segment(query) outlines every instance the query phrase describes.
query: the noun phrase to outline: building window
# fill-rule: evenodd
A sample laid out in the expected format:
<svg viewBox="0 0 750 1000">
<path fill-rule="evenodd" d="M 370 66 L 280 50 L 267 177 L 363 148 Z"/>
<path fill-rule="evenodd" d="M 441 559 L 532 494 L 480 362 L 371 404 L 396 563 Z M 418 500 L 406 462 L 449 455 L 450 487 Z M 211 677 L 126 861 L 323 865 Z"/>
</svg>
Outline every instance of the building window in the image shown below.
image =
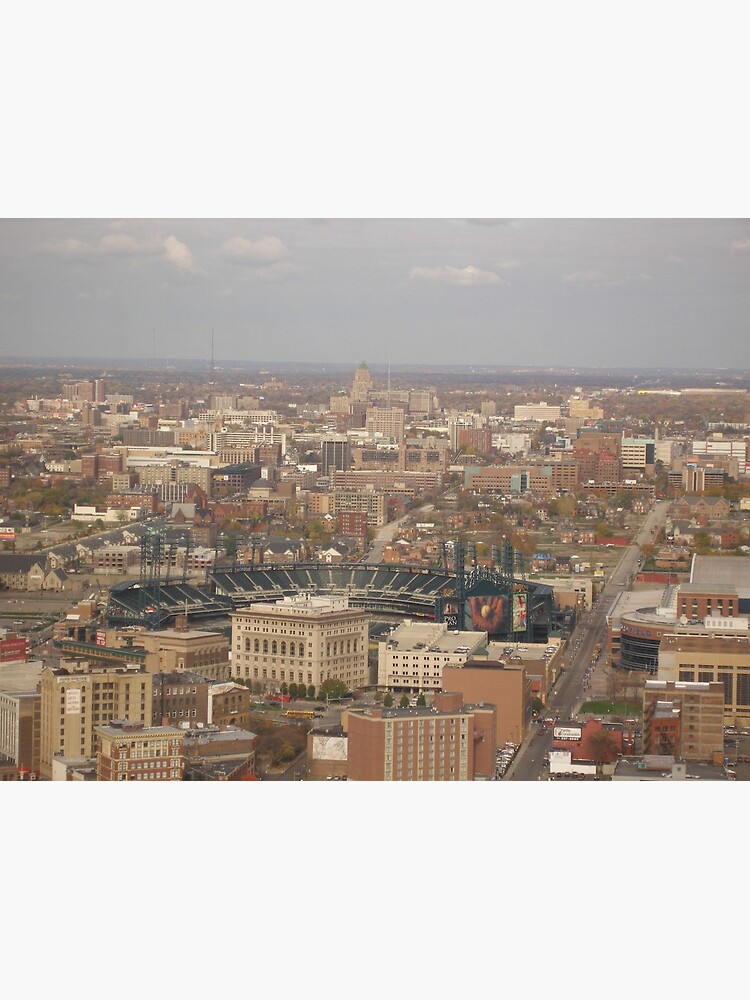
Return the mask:
<svg viewBox="0 0 750 1000">
<path fill-rule="evenodd" d="M 737 685 L 736 706 L 750 706 L 750 674 L 746 673 L 738 673 L 736 680 Z"/>
</svg>

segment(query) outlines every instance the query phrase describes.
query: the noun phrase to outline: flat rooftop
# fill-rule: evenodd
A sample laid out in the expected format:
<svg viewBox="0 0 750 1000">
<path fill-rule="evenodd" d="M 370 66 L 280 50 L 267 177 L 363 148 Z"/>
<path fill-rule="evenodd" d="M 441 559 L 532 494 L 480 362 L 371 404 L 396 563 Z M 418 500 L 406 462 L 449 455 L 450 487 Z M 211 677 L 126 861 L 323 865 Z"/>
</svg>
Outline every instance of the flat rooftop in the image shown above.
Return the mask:
<svg viewBox="0 0 750 1000">
<path fill-rule="evenodd" d="M 14 693 L 33 691 L 40 679 L 44 664 L 42 660 L 35 659 L 25 663 L 17 661 L 9 663 L 0 664 L 0 691 Z"/>
<path fill-rule="evenodd" d="M 702 584 L 705 588 L 720 584 L 724 584 L 736 589 L 739 595 L 744 598 L 750 598 L 750 558 L 737 556 L 707 556 L 695 555 L 692 562 L 690 580 L 691 584 Z"/>
<path fill-rule="evenodd" d="M 399 625 L 390 635 L 384 635 L 380 641 L 385 641 L 389 648 L 402 652 L 412 651 L 416 652 L 457 653 L 472 653 L 487 646 L 487 632 L 446 630 L 445 624 L 406 621 Z"/>
</svg>

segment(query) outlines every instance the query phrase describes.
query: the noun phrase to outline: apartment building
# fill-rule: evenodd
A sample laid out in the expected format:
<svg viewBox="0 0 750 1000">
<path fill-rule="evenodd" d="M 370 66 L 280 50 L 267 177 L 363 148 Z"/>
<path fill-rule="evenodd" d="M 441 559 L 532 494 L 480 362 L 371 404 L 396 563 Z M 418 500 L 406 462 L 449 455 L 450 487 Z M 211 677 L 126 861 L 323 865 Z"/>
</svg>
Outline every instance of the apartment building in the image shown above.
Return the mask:
<svg viewBox="0 0 750 1000">
<path fill-rule="evenodd" d="M 723 743 L 725 684 L 721 681 L 690 682 L 658 680 L 647 680 L 643 692 L 643 720 L 642 733 L 644 754 L 666 754 L 685 760 L 721 763 L 723 759 Z"/>
<path fill-rule="evenodd" d="M 491 778 L 494 771 L 495 725 L 495 711 L 492 705 L 474 706 L 464 705 L 460 693 L 436 694 L 432 708 L 385 709 L 379 708 L 348 710 L 343 721 L 348 735 L 347 757 L 348 780 L 361 781 L 467 781 Z"/>
<path fill-rule="evenodd" d="M 368 407 L 365 416 L 365 427 L 368 434 L 394 440 L 396 443 L 400 443 L 404 437 L 405 414 L 403 407 L 393 406 L 384 407 Z"/>
<path fill-rule="evenodd" d="M 519 404 L 514 406 L 514 414 L 513 418 L 515 422 L 522 422 L 531 421 L 549 423 L 555 423 L 561 418 L 561 407 L 558 405 L 551 405 L 546 402 L 540 402 L 535 404 Z"/>
<path fill-rule="evenodd" d="M 141 724 L 133 724 L 125 720 L 113 720 L 110 724 L 96 726 L 96 781 L 130 781 L 139 780 L 162 781 L 182 781 L 184 766 L 182 748 L 185 732 L 172 726 L 145 726 Z"/>
<path fill-rule="evenodd" d="M 360 610 L 351 608 L 347 597 L 320 597 L 300 593 L 272 603 L 254 603 L 232 614 L 232 676 L 259 682 L 265 691 L 278 691 L 283 683 L 303 684 L 318 689 L 325 679 L 340 679 L 351 689 L 368 684 L 368 616 Z"/>
<path fill-rule="evenodd" d="M 82 661 L 61 661 L 60 667 L 47 666 L 43 669 L 40 681 L 41 703 L 40 776 L 49 780 L 52 776 L 52 764 L 55 757 L 75 758 L 92 757 L 95 751 L 94 728 L 117 719 L 126 719 L 146 725 L 150 721 L 152 712 L 152 678 L 139 666 L 116 667 L 95 665 Z"/>
</svg>

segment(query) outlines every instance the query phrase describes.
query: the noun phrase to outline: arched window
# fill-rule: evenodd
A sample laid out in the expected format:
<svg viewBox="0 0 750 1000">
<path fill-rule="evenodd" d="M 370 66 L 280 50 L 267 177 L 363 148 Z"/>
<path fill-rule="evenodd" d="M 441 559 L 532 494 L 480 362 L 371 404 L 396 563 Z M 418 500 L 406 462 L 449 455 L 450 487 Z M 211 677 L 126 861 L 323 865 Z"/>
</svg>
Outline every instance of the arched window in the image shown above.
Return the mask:
<svg viewBox="0 0 750 1000">
<path fill-rule="evenodd" d="M 347 653 L 351 653 L 351 640 L 347 640 Z"/>
<path fill-rule="evenodd" d="M 264 638 L 263 643 L 263 653 L 266 654 L 268 653 L 268 640 Z"/>
<path fill-rule="evenodd" d="M 271 652 L 274 656 L 277 652 L 278 647 L 277 645 L 277 641 L 273 639 L 271 646 Z"/>
<path fill-rule="evenodd" d="M 333 646 L 333 653 L 334 657 L 338 655 L 338 643 L 334 641 Z"/>
<path fill-rule="evenodd" d="M 280 652 L 282 656 L 286 656 L 286 642 L 282 641 L 280 645 Z"/>
<path fill-rule="evenodd" d="M 257 654 L 260 650 L 260 643 L 259 639 L 256 638 L 254 641 L 254 647 L 253 651 Z"/>
<path fill-rule="evenodd" d="M 295 643 L 291 641 L 289 648 L 289 652 L 291 657 L 294 657 L 296 654 L 296 650 Z"/>
<path fill-rule="evenodd" d="M 357 653 L 358 649 L 358 641 L 356 638 L 354 641 L 354 647 L 353 649 L 354 653 Z"/>
</svg>

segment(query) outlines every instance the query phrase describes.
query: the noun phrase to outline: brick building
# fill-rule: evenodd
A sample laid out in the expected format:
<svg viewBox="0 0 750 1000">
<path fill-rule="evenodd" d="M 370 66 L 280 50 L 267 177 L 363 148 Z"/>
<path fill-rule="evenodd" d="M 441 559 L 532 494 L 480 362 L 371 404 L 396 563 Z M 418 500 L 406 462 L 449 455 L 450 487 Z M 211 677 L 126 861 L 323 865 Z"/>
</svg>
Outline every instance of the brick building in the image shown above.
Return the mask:
<svg viewBox="0 0 750 1000">
<path fill-rule="evenodd" d="M 140 780 L 163 781 L 167 780 L 176 781 L 182 780 L 184 765 L 182 751 L 184 732 L 172 726 L 147 726 L 130 723 L 126 720 L 113 720 L 110 724 L 96 727 L 96 781 L 127 781 Z"/>
<path fill-rule="evenodd" d="M 497 661 L 470 659 L 462 664 L 448 664 L 443 669 L 443 689 L 451 691 L 459 691 L 466 702 L 476 703 L 483 702 L 495 705 L 497 745 L 502 747 L 507 741 L 520 745 L 531 721 L 532 715 L 532 684 L 525 668 L 512 669 Z"/>
<path fill-rule="evenodd" d="M 348 735 L 348 779 L 358 781 L 469 781 L 479 779 L 489 780 L 494 773 L 495 711 L 492 705 L 474 706 L 464 704 L 460 693 L 441 693 L 436 695 L 433 708 L 385 709 L 351 709 L 345 714 L 344 727 Z"/>
<path fill-rule="evenodd" d="M 643 694 L 643 754 L 668 754 L 686 760 L 721 763 L 723 759 L 723 734 L 725 689 L 722 681 L 692 682 L 650 680 L 645 683 Z"/>
</svg>

